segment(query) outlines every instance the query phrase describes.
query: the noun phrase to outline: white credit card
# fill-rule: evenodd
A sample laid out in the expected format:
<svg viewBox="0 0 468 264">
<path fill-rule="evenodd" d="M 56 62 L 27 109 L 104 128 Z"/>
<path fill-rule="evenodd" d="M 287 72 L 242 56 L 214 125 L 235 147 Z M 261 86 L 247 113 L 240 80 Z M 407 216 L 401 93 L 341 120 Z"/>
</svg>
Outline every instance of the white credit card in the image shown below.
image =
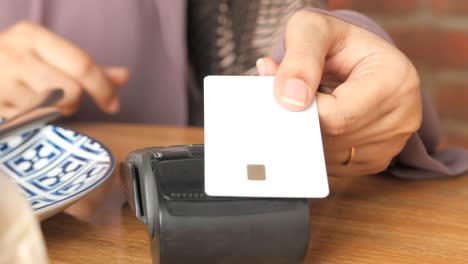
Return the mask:
<svg viewBox="0 0 468 264">
<path fill-rule="evenodd" d="M 205 143 L 205 192 L 211 196 L 250 197 L 305 198 L 322 198 L 328 196 L 329 190 L 316 102 L 307 110 L 300 112 L 291 112 L 281 107 L 274 98 L 274 77 L 246 76 L 209 76 L 204 79 Z"/>
</svg>

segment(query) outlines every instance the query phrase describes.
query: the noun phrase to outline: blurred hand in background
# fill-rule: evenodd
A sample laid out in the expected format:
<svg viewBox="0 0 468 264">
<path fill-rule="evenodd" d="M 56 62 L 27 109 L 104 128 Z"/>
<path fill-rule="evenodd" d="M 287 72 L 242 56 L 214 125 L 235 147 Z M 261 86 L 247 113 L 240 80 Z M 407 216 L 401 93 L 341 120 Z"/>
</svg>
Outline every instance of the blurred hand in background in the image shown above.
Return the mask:
<svg viewBox="0 0 468 264">
<path fill-rule="evenodd" d="M 120 105 L 117 87 L 124 85 L 128 81 L 129 75 L 127 68 L 117 67 L 103 67 L 97 64 L 90 55 L 83 51 L 78 47 L 57 35 L 38 25 L 28 22 L 20 22 L 0 33 L 0 114 L 5 117 L 10 117 L 27 108 L 45 96 L 51 89 L 60 88 L 64 90 L 65 96 L 57 105 L 65 115 L 71 115 L 78 109 L 82 93 L 85 92 L 91 96 L 95 102 L 104 112 L 115 113 L 119 111 Z"/>
</svg>

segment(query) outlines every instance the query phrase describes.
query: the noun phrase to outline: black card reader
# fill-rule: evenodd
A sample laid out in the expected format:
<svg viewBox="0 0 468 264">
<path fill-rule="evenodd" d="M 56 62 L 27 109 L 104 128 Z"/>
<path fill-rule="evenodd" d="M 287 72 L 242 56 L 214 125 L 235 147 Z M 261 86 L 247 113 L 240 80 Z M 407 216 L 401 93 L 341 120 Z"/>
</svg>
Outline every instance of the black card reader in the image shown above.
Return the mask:
<svg viewBox="0 0 468 264">
<path fill-rule="evenodd" d="M 291 264 L 302 263 L 306 254 L 309 238 L 309 208 L 307 199 L 238 198 L 222 197 L 210 197 L 204 193 L 204 145 L 191 145 L 187 146 L 157 147 L 137 150 L 129 154 L 126 160 L 121 165 L 121 177 L 130 206 L 139 220 L 146 224 L 150 237 L 153 263 L 170 264 L 252 264 Z"/>
</svg>

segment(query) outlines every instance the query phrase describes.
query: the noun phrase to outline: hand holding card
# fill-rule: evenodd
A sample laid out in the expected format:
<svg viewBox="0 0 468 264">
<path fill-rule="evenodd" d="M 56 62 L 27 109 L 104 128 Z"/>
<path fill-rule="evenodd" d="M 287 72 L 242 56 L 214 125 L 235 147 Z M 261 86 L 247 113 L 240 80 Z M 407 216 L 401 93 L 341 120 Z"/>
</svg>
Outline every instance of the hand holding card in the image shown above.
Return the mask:
<svg viewBox="0 0 468 264">
<path fill-rule="evenodd" d="M 205 113 L 205 190 L 208 195 L 215 196 L 303 198 L 319 198 L 327 196 L 329 191 L 316 102 L 307 110 L 299 112 L 292 112 L 284 109 L 276 101 L 274 97 L 274 77 L 232 76 L 209 76 L 204 79 Z"/>
</svg>

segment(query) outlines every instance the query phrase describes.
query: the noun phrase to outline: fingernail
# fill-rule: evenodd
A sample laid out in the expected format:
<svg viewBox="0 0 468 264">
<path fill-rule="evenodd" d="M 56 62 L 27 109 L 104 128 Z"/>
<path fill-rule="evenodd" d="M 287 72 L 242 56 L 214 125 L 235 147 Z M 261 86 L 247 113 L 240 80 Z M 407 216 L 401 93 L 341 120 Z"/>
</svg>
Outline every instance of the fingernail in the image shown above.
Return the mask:
<svg viewBox="0 0 468 264">
<path fill-rule="evenodd" d="M 108 112 L 111 113 L 115 113 L 119 112 L 120 108 L 120 101 L 118 97 L 117 97 L 113 99 L 109 104 L 107 108 Z"/>
<path fill-rule="evenodd" d="M 258 73 L 261 76 L 265 76 L 266 74 L 266 68 L 264 59 L 260 58 L 256 61 L 256 65 Z"/>
<path fill-rule="evenodd" d="M 308 98 L 309 89 L 310 89 L 309 85 L 303 81 L 299 79 L 289 79 L 286 83 L 284 87 L 283 93 L 281 98 L 284 102 L 292 105 L 301 107 L 305 106 Z"/>
</svg>

